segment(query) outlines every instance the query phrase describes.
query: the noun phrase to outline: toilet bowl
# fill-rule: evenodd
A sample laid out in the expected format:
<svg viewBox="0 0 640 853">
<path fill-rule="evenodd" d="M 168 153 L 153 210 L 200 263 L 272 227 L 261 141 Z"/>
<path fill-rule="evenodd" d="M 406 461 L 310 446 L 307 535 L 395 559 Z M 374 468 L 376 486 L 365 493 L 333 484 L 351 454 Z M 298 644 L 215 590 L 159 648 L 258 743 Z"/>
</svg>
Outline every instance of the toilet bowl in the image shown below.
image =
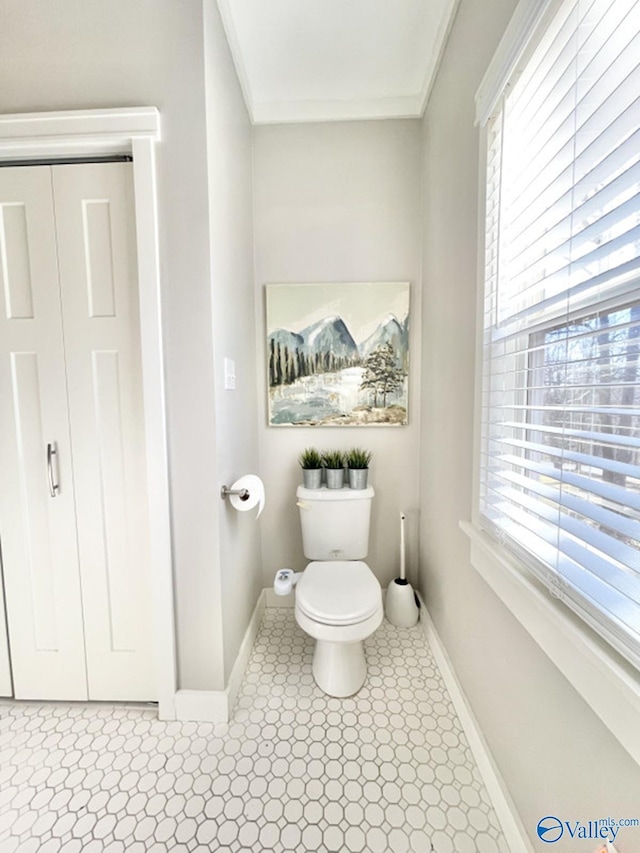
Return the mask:
<svg viewBox="0 0 640 853">
<path fill-rule="evenodd" d="M 342 697 L 353 695 L 361 688 L 366 678 L 366 662 L 363 641 L 378 628 L 383 619 L 382 595 L 379 582 L 364 560 L 368 554 L 371 508 L 375 493 L 372 486 L 362 489 L 311 489 L 300 486 L 295 491 L 299 510 L 304 554 L 311 561 L 303 573 L 294 573 L 290 568 L 277 573 L 274 589 L 279 594 L 285 594 L 295 587 L 295 617 L 301 628 L 316 640 L 313 664 L 313 675 L 318 686 L 328 695 Z"/>
<path fill-rule="evenodd" d="M 363 642 L 378 628 L 383 619 L 381 586 L 367 564 L 361 561 L 344 561 L 314 561 L 307 566 L 296 584 L 295 615 L 296 621 L 304 631 L 316 640 L 313 662 L 313 675 L 318 686 L 327 694 L 336 697 L 346 697 L 355 694 L 362 686 L 366 678 L 366 662 Z"/>
</svg>

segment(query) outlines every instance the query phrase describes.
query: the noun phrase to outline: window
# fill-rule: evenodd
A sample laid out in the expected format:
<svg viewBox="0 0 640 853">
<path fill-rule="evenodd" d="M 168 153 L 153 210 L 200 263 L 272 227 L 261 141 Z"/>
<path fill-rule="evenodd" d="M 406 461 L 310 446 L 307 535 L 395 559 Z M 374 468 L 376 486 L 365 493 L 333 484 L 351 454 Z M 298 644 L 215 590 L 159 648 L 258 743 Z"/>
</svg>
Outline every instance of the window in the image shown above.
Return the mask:
<svg viewBox="0 0 640 853">
<path fill-rule="evenodd" d="M 480 509 L 481 524 L 505 546 L 515 551 L 543 583 L 640 668 L 640 0 L 566 0 L 546 3 L 546 13 L 505 89 L 487 128 L 486 218 Z"/>
</svg>

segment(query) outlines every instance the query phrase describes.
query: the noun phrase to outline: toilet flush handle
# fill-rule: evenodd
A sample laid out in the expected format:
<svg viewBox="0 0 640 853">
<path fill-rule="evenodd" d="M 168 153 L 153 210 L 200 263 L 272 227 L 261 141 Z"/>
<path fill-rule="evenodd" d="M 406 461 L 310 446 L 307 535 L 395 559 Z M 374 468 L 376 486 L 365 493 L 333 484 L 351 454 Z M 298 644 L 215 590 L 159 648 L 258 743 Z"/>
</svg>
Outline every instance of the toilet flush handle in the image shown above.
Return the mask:
<svg viewBox="0 0 640 853">
<path fill-rule="evenodd" d="M 309 503 L 304 501 L 297 501 L 296 504 L 299 508 L 306 510 L 310 510 L 311 508 Z"/>
</svg>

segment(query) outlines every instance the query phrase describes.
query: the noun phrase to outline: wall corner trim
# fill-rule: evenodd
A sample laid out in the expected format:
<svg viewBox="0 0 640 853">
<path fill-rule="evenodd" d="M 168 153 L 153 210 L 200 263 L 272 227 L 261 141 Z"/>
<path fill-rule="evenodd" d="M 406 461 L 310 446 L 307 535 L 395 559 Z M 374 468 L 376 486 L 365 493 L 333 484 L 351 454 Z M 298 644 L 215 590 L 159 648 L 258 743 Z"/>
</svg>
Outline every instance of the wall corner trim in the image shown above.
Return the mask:
<svg viewBox="0 0 640 853">
<path fill-rule="evenodd" d="M 495 810 L 506 840 L 508 849 L 513 853 L 533 853 L 533 849 L 507 788 L 465 694 L 444 646 L 421 597 L 420 624 L 435 658 L 475 760 Z"/>
<path fill-rule="evenodd" d="M 225 723 L 230 721 L 235 703 L 264 614 L 266 603 L 266 591 L 262 590 L 258 598 L 243 639 L 225 690 L 217 691 L 194 690 L 184 689 L 178 690 L 175 695 L 175 705 L 176 719 L 182 721 Z"/>
</svg>

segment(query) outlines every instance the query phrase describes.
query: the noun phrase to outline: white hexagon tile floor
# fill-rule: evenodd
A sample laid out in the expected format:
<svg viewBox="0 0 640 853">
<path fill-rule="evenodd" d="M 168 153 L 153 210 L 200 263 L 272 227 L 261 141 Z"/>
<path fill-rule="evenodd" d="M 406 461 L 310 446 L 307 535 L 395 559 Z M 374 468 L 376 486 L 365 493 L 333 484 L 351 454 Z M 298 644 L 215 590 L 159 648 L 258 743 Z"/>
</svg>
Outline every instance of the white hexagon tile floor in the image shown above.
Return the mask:
<svg viewBox="0 0 640 853">
<path fill-rule="evenodd" d="M 420 628 L 397 629 L 385 622 L 366 644 L 369 678 L 357 696 L 342 700 L 326 697 L 314 684 L 310 669 L 314 643 L 296 626 L 291 609 L 266 610 L 230 724 L 159 722 L 153 708 L 15 703 L 0 704 L 0 853 L 219 853 L 306 851 L 317 853 L 509 853 L 500 827 L 442 680 Z"/>
</svg>

